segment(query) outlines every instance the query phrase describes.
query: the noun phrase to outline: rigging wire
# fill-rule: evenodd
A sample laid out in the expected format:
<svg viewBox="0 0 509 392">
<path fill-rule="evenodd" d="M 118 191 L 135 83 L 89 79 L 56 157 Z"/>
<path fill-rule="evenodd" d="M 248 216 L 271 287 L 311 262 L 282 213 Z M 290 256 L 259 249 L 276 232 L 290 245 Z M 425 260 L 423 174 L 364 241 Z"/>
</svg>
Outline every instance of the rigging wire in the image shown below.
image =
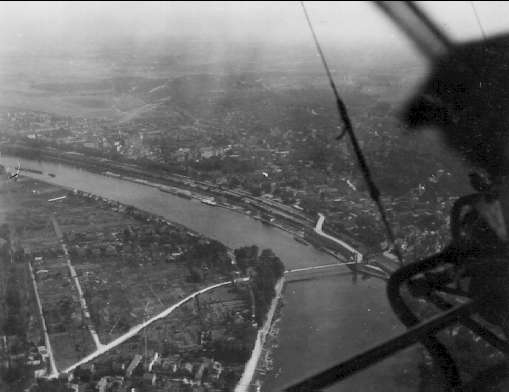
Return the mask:
<svg viewBox="0 0 509 392">
<path fill-rule="evenodd" d="M 474 1 L 469 1 L 469 2 L 474 14 L 481 33 L 484 41 L 488 40 L 487 39 L 487 36 L 485 30 L 483 26 L 480 18 L 477 11 Z"/>
<path fill-rule="evenodd" d="M 449 49 L 452 47 L 452 43 L 442 30 L 438 28 L 438 26 L 432 22 L 430 18 L 426 14 L 420 7 L 418 7 L 414 1 L 405 1 L 406 6 L 407 6 L 424 26 L 433 34 L 434 38 L 440 42 L 444 47 Z"/>
<path fill-rule="evenodd" d="M 432 61 L 444 53 L 450 52 L 453 44 L 442 30 L 437 26 L 431 20 L 426 14 L 415 2 L 409 1 L 373 1 L 374 4 L 407 36 L 416 47 L 427 59 Z"/>
<path fill-rule="evenodd" d="M 343 139 L 347 132 L 346 133 L 346 129 L 343 129 L 340 134 L 336 137 L 336 140 L 339 141 Z"/>
<path fill-rule="evenodd" d="M 385 209 L 381 200 L 381 195 L 379 190 L 372 178 L 370 170 L 356 136 L 344 101 L 341 99 L 324 54 L 303 1 L 300 2 L 308 25 L 310 30 L 317 50 L 323 65 L 330 85 L 335 97 L 337 109 L 340 117 L 344 125 L 344 132 L 337 138 L 340 139 L 345 134 L 349 135 L 352 145 L 355 154 L 360 168 L 368 188 L 369 195 L 376 205 L 378 210 L 390 243 L 397 257 L 400 264 L 403 265 L 403 259 L 400 250 L 396 243 L 394 234 L 389 223 Z"/>
</svg>

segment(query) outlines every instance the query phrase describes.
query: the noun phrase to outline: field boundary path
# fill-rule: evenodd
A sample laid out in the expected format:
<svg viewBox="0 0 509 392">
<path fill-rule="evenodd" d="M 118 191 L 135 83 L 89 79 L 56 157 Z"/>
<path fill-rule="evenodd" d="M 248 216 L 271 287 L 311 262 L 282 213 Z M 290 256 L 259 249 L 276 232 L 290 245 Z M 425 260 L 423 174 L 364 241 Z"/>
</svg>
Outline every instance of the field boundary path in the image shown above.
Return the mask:
<svg viewBox="0 0 509 392">
<path fill-rule="evenodd" d="M 28 265 L 33 287 L 34 292 L 40 316 L 41 320 L 41 325 L 44 335 L 45 344 L 48 352 L 50 364 L 50 373 L 48 376 L 49 378 L 58 377 L 58 372 L 55 361 L 54 355 L 51 344 L 50 338 L 48 333 L 43 311 L 42 305 L 38 291 L 38 287 L 30 260 L 29 260 Z"/>
<path fill-rule="evenodd" d="M 66 261 L 69 271 L 71 277 L 74 282 L 79 295 L 79 299 L 81 308 L 86 321 L 87 327 L 91 335 L 97 349 L 100 349 L 103 345 L 100 341 L 91 317 L 81 285 L 75 269 L 72 265 L 68 251 L 66 245 L 64 241 L 63 234 L 57 221 L 55 217 L 51 215 L 51 221 L 53 225 L 54 229 L 65 255 Z"/>
</svg>

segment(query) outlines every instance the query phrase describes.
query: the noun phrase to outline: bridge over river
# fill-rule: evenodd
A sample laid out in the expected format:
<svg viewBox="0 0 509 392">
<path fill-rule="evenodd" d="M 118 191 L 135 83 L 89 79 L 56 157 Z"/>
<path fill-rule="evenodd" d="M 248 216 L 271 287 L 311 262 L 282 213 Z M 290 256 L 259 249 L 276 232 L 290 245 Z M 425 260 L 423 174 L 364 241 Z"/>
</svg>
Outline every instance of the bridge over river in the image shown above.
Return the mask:
<svg viewBox="0 0 509 392">
<path fill-rule="evenodd" d="M 334 249 L 341 249 L 343 257 L 334 252 L 331 252 L 341 261 L 337 263 L 331 263 L 298 268 L 288 269 L 285 273 L 286 282 L 289 283 L 297 281 L 310 280 L 322 278 L 332 275 L 341 275 L 354 273 L 354 278 L 359 273 L 365 277 L 371 276 L 386 279 L 390 273 L 386 270 L 379 267 L 379 266 L 368 263 L 361 252 L 346 242 L 323 231 L 323 225 L 326 217 L 321 213 L 319 213 L 317 222 L 313 230 L 315 234 L 323 239 L 326 247 L 330 247 Z M 342 267 L 348 267 L 347 269 Z"/>
<path fill-rule="evenodd" d="M 348 267 L 355 268 L 356 262 L 342 262 L 336 263 L 300 268 L 285 270 L 285 279 L 286 283 L 298 281 L 316 279 L 323 278 L 331 275 L 344 274 L 352 274 L 352 270 L 346 269 L 344 267 Z"/>
</svg>

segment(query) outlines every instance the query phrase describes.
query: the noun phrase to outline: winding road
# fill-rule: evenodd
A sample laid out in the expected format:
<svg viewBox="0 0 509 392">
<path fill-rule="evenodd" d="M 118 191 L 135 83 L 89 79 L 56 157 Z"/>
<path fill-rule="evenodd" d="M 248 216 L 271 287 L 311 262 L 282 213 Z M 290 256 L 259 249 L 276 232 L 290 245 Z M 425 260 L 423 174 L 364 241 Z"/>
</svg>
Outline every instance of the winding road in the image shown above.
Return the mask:
<svg viewBox="0 0 509 392">
<path fill-rule="evenodd" d="M 317 234 L 334 242 L 338 244 L 351 252 L 355 254 L 356 260 L 359 263 L 363 261 L 363 254 L 345 242 L 337 238 L 327 234 L 323 231 L 322 227 L 325 220 L 325 216 L 321 213 L 319 213 L 319 218 L 314 229 Z"/>
</svg>

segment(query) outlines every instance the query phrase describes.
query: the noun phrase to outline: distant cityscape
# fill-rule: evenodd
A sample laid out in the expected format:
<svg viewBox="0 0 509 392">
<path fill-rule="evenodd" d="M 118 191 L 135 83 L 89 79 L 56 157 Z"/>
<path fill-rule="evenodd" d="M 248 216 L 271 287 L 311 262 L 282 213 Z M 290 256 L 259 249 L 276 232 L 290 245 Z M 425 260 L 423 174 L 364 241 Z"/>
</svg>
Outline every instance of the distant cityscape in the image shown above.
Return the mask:
<svg viewBox="0 0 509 392">
<path fill-rule="evenodd" d="M 19 143 L 32 147 L 47 148 L 127 162 L 136 162 L 148 165 L 155 164 L 177 174 L 181 174 L 228 189 L 237 189 L 290 206 L 314 219 L 319 211 L 328 217 L 326 224 L 332 231 L 348 234 L 366 245 L 374 252 L 386 250 L 387 245 L 376 211 L 368 197 L 346 139 L 338 142 L 333 139 L 340 132 L 334 120 L 335 115 L 319 90 L 311 96 L 317 95 L 316 105 L 311 106 L 307 97 L 304 102 L 288 103 L 289 97 L 280 98 L 281 110 L 276 114 L 264 114 L 263 121 L 245 107 L 226 109 L 205 122 L 190 113 L 169 126 L 167 118 L 143 118 L 120 123 L 113 120 L 65 117 L 39 112 L 4 109 L 0 116 L 2 144 L 9 145 Z M 398 134 L 402 131 L 389 104 L 377 102 L 376 95 L 361 96 L 372 109 L 355 116 L 355 126 L 361 131 L 361 142 L 383 192 L 384 201 L 397 234 L 399 244 L 409 259 L 436 251 L 447 239 L 447 215 L 459 183 L 464 187 L 455 166 L 447 170 L 427 149 Z M 208 93 L 224 105 L 226 91 Z M 240 84 L 240 94 L 248 95 L 244 82 Z M 418 160 L 430 160 L 429 164 L 421 165 Z M 195 102 L 185 102 L 187 108 Z"/>
</svg>

